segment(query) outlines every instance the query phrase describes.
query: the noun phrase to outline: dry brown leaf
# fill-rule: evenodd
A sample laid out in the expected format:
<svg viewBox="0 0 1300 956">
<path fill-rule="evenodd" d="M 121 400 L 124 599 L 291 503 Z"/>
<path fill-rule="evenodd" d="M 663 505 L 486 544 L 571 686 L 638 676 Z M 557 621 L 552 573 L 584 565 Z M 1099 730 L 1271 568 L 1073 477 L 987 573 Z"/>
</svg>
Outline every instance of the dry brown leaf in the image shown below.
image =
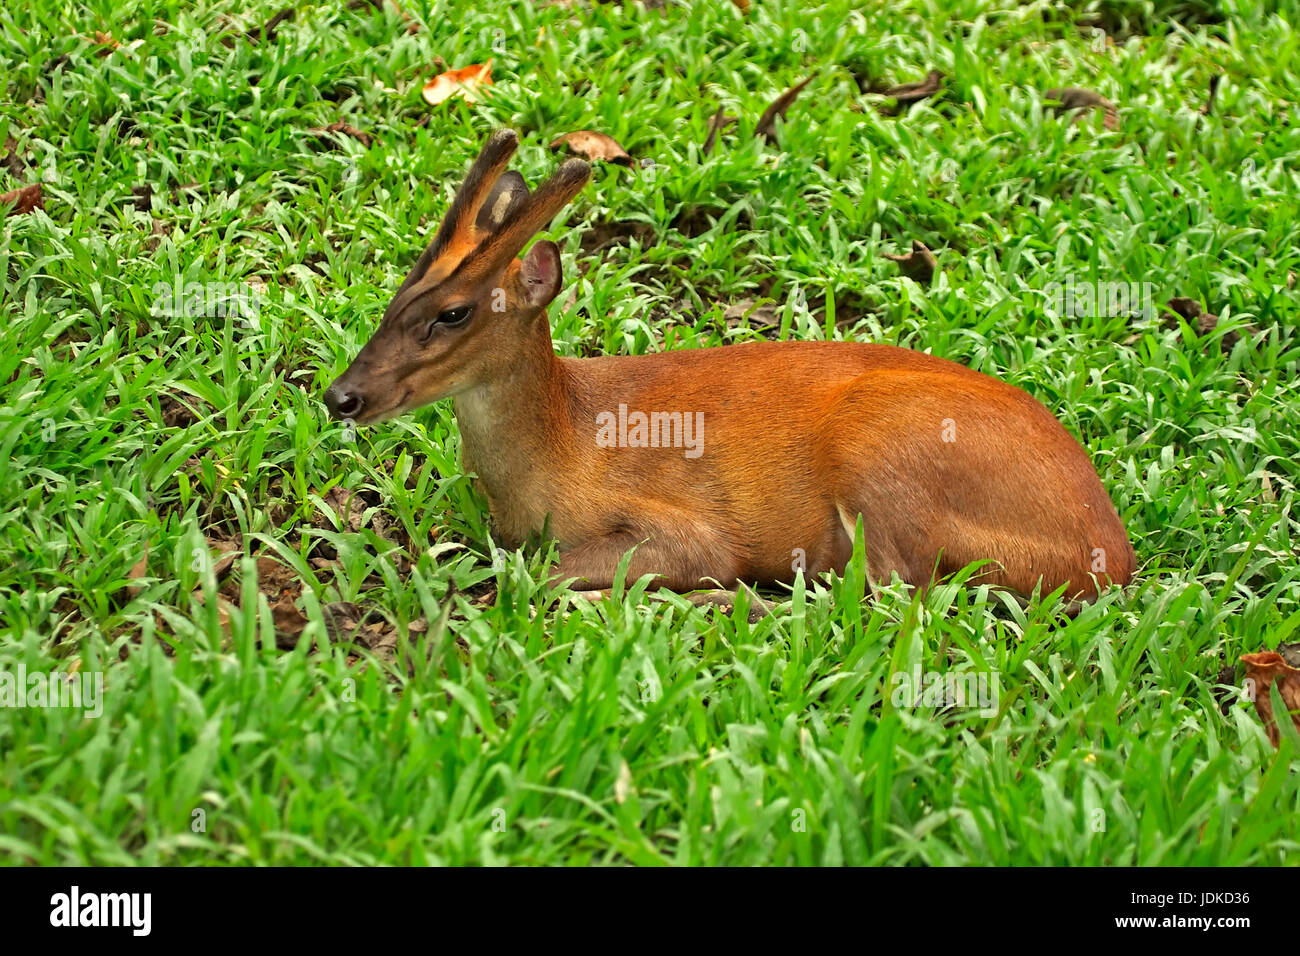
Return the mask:
<svg viewBox="0 0 1300 956">
<path fill-rule="evenodd" d="M 393 659 L 399 639 L 398 631 L 383 616 L 377 607 L 367 608 L 352 602 L 337 602 L 321 608 L 331 640 L 340 643 L 357 643 L 381 658 L 389 660 Z M 422 633 L 428 629 L 427 621 L 421 617 L 408 624 L 408 632 L 412 634 Z"/>
<path fill-rule="evenodd" d="M 218 595 L 217 599 L 218 621 L 224 634 L 229 638 L 231 631 L 231 610 L 234 606 L 224 598 Z M 191 596 L 195 603 L 201 606 L 205 604 L 202 589 L 195 589 Z"/>
<path fill-rule="evenodd" d="M 128 581 L 139 581 L 147 572 L 147 562 L 149 554 L 149 548 L 146 543 L 143 556 L 140 559 L 129 571 L 127 577 Z M 138 583 L 136 584 L 128 584 L 127 588 L 128 592 L 133 598 L 138 596 L 144 589 L 143 584 Z"/>
<path fill-rule="evenodd" d="M 256 562 L 260 592 L 277 599 L 286 591 L 291 591 L 295 599 L 301 592 L 302 583 L 293 570 L 266 555 L 258 557 Z"/>
<path fill-rule="evenodd" d="M 778 117 L 784 119 L 786 112 L 800 93 L 815 77 L 815 73 L 798 84 L 788 89 L 767 108 L 760 118 L 755 128 L 755 136 L 766 140 L 774 137 L 775 131 L 775 123 Z"/>
<path fill-rule="evenodd" d="M 95 43 L 102 48 L 97 52 L 97 56 L 103 57 L 109 55 L 113 50 L 120 48 L 120 43 L 113 38 L 110 34 L 100 31 L 96 31 L 93 38 Z"/>
<path fill-rule="evenodd" d="M 276 636 L 277 647 L 293 648 L 306 625 L 307 619 L 296 605 L 296 601 L 302 593 L 303 583 L 294 570 L 282 564 L 273 558 L 265 555 L 257 557 L 258 587 L 260 593 L 266 596 L 272 615 Z M 237 585 L 229 581 L 222 591 L 231 590 L 232 596 L 243 596 Z"/>
<path fill-rule="evenodd" d="M 737 117 L 725 114 L 721 104 L 710 121 L 707 137 L 703 145 L 703 155 L 709 155 L 713 148 L 719 133 L 737 122 Z"/>
<path fill-rule="evenodd" d="M 295 646 L 308 621 L 287 591 L 275 602 L 270 606 L 276 635 L 277 646 L 283 648 L 291 648 Z"/>
<path fill-rule="evenodd" d="M 1204 312 L 1199 302 L 1187 297 L 1176 297 L 1168 301 L 1169 308 L 1175 313 L 1188 321 L 1196 330 L 1198 335 L 1204 335 L 1216 328 L 1218 323 L 1218 316 L 1211 313 Z M 1171 319 L 1165 323 L 1170 327 L 1176 327 L 1177 323 Z"/>
<path fill-rule="evenodd" d="M 1173 329 L 1179 327 L 1175 315 L 1180 316 L 1189 323 L 1199 336 L 1206 336 L 1217 328 L 1219 317 L 1215 314 L 1203 311 L 1199 301 L 1186 297 L 1175 297 L 1167 302 L 1171 313 L 1166 313 L 1164 327 Z M 1236 329 L 1227 329 L 1220 340 L 1220 348 L 1222 352 L 1229 353 L 1242 336 Z M 1254 326 L 1246 325 L 1246 332 L 1252 334 L 1258 331 Z"/>
<path fill-rule="evenodd" d="M 321 607 L 328 634 L 334 642 L 348 642 L 356 640 L 361 628 L 372 612 L 353 602 L 335 602 Z"/>
<path fill-rule="evenodd" d="M 733 5 L 742 13 L 748 13 L 751 6 L 750 0 L 732 0 Z"/>
<path fill-rule="evenodd" d="M 1119 119 L 1117 107 L 1113 102 L 1092 91 L 1079 88 L 1056 88 L 1044 92 L 1044 100 L 1057 101 L 1061 104 L 1050 107 L 1058 112 L 1069 110 L 1083 111 L 1090 109 L 1099 109 L 1104 113 L 1103 124 L 1107 129 L 1114 130 L 1119 129 Z M 1087 113 L 1079 112 L 1074 118 L 1073 122 L 1079 122 Z"/>
<path fill-rule="evenodd" d="M 323 136 L 332 133 L 341 133 L 358 141 L 368 150 L 372 145 L 374 139 L 370 134 L 341 121 L 337 121 L 326 127 L 312 127 L 311 132 Z"/>
<path fill-rule="evenodd" d="M 16 178 L 23 178 L 27 164 L 19 153 L 17 141 L 12 137 L 7 137 L 5 141 L 5 154 L 0 163 Z"/>
<path fill-rule="evenodd" d="M 491 68 L 493 60 L 489 59 L 486 63 L 472 65 L 458 69 L 444 72 L 435 77 L 424 86 L 422 93 L 424 99 L 431 105 L 437 105 L 455 96 L 461 96 L 469 103 L 476 103 L 479 97 L 487 95 L 486 88 L 492 85 Z"/>
<path fill-rule="evenodd" d="M 1222 80 L 1222 74 L 1216 74 L 1210 78 L 1208 96 L 1206 101 L 1198 111 L 1203 115 L 1211 115 L 1216 101 L 1219 86 Z"/>
<path fill-rule="evenodd" d="M 1288 664 L 1282 654 L 1275 651 L 1267 651 L 1243 655 L 1241 659 L 1246 666 L 1246 678 L 1255 683 L 1254 698 L 1256 709 L 1263 722 L 1270 741 L 1276 748 L 1280 742 L 1280 731 L 1273 712 L 1270 688 L 1277 683 L 1282 700 L 1298 732 L 1300 732 L 1300 671 Z"/>
<path fill-rule="evenodd" d="M 754 298 L 744 298 L 726 307 L 723 314 L 723 319 L 729 329 L 739 327 L 748 322 L 749 327 L 769 328 L 779 325 L 779 312 L 775 303 L 767 302 L 756 307 Z"/>
<path fill-rule="evenodd" d="M 389 4 L 394 10 L 406 23 L 406 32 L 412 34 L 418 32 L 421 25 L 394 0 L 388 0 Z M 354 10 L 363 7 L 370 7 L 376 10 L 381 10 L 383 5 L 381 0 L 349 0 L 347 7 Z"/>
<path fill-rule="evenodd" d="M 291 6 L 278 11 L 263 27 L 246 32 L 245 36 L 250 42 L 255 43 L 261 40 L 273 43 L 277 38 L 276 31 L 279 25 L 294 18 L 296 14 L 295 8 Z"/>
<path fill-rule="evenodd" d="M 242 536 L 237 535 L 232 539 L 208 537 L 207 541 L 209 549 L 222 555 L 215 562 L 212 570 L 215 577 L 219 580 L 229 571 L 235 561 L 242 554 Z"/>
<path fill-rule="evenodd" d="M 38 182 L 0 195 L 0 204 L 14 203 L 13 208 L 9 210 L 8 215 L 19 215 L 29 213 L 37 208 L 44 209 L 42 186 Z"/>
<path fill-rule="evenodd" d="M 924 80 L 917 82 L 900 85 L 883 90 L 882 95 L 896 99 L 895 105 L 880 107 L 881 115 L 892 116 L 898 115 L 911 105 L 937 93 L 942 89 L 943 75 L 940 71 L 930 70 Z"/>
<path fill-rule="evenodd" d="M 898 263 L 900 268 L 904 275 L 923 285 L 929 284 L 933 279 L 938 264 L 932 253 L 924 243 L 913 239 L 911 252 L 902 255 L 892 254 L 883 254 L 886 258 Z"/>
<path fill-rule="evenodd" d="M 321 499 L 332 508 L 342 524 L 343 529 L 355 532 L 360 531 L 364 524 L 363 517 L 367 506 L 364 501 L 359 495 L 336 486 L 328 491 Z"/>
<path fill-rule="evenodd" d="M 566 144 L 571 151 L 587 159 L 605 161 L 628 167 L 633 166 L 633 160 L 623 147 L 615 140 L 606 134 L 590 130 L 579 130 L 562 135 L 551 142 L 548 148 L 555 150 Z"/>
<path fill-rule="evenodd" d="M 188 428 L 201 420 L 201 414 L 212 408 L 207 403 L 188 394 L 164 390 L 159 395 L 159 409 L 162 422 L 167 428 Z M 201 406 L 201 413 L 194 408 L 196 404 Z"/>
</svg>

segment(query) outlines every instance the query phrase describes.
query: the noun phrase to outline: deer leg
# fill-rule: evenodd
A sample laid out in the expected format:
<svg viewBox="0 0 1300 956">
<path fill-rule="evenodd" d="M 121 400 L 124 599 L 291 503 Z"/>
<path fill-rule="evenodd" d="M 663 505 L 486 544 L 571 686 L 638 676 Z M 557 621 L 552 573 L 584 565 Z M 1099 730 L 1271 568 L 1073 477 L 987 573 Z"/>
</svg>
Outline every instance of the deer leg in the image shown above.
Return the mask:
<svg viewBox="0 0 1300 956">
<path fill-rule="evenodd" d="M 603 589 L 611 586 L 620 563 L 629 550 L 633 550 L 625 579 L 632 583 L 648 573 L 654 575 L 652 587 L 662 587 L 679 592 L 689 592 L 705 587 L 731 587 L 738 579 L 739 563 L 720 535 L 708 528 L 688 521 L 676 522 L 656 532 L 644 533 L 622 531 L 591 540 L 561 552 L 555 578 L 560 580 L 575 579 L 570 586 L 576 589 Z"/>
</svg>

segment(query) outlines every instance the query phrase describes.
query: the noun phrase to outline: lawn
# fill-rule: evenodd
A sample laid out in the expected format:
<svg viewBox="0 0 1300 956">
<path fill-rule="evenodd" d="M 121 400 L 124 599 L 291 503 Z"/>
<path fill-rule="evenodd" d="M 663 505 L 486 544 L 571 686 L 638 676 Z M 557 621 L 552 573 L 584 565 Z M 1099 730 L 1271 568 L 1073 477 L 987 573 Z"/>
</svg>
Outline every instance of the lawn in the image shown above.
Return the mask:
<svg viewBox="0 0 1300 956">
<path fill-rule="evenodd" d="M 1276 750 L 1244 688 L 1240 656 L 1299 639 L 1297 321 L 1300 9 L 1283 0 L 1187 0 L 611 3 L 305 3 L 267 29 L 286 1 L 32 0 L 0 12 L 0 194 L 39 183 L 44 208 L 14 207 L 0 230 L 0 674 L 26 675 L 36 687 L 102 687 L 92 706 L 0 706 L 0 858 L 14 864 L 1279 864 L 1300 847 L 1300 745 L 1286 721 Z M 488 132 L 507 125 L 521 133 L 515 167 L 535 186 L 561 161 L 554 139 L 584 128 L 613 136 L 633 163 L 597 162 L 592 181 L 547 234 L 561 246 L 566 282 L 549 315 L 562 354 L 641 353 L 776 338 L 888 342 L 945 356 L 1018 385 L 1043 402 L 1088 449 L 1137 549 L 1138 579 L 1069 618 L 1054 594 L 1028 604 L 958 580 L 918 597 L 899 585 L 868 594 L 860 554 L 843 574 L 768 594 L 772 614 L 695 606 L 632 581 L 595 604 L 545 584 L 554 548 L 500 549 L 460 452 L 450 402 L 355 430 L 328 420 L 320 395 L 369 337 Z M 492 87 L 431 106 L 421 91 L 436 74 L 491 60 Z M 990 688 L 987 704 L 897 692 L 917 675 Z M 1116 108 L 1062 111 L 1047 90 L 1092 89 Z M 767 106 L 811 76 L 768 137 L 754 135 Z M 916 240 L 934 252 L 933 276 L 894 260 Z M 1064 308 L 1059 289 L 1123 290 Z M 942 73 L 933 94 L 884 94 Z M 703 148 L 717 112 L 736 117 Z"/>
</svg>

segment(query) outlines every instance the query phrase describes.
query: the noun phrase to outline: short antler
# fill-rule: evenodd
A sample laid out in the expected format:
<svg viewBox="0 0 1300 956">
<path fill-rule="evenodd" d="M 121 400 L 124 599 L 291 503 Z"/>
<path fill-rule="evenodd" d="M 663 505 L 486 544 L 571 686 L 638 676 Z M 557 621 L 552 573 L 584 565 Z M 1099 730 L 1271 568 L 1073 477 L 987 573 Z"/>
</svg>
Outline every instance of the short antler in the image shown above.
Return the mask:
<svg viewBox="0 0 1300 956">
<path fill-rule="evenodd" d="M 457 276 L 472 282 L 485 279 L 501 269 L 506 262 L 517 255 L 533 236 L 550 222 L 559 212 L 583 188 L 591 174 L 591 166 L 581 159 L 571 158 L 562 164 L 556 172 L 521 204 L 519 209 L 495 232 L 489 235 L 471 256 L 467 257 L 456 271 Z"/>
<path fill-rule="evenodd" d="M 472 246 L 474 240 L 472 231 L 480 209 L 518 147 L 518 135 L 509 128 L 495 131 L 486 142 L 457 192 L 433 240 L 420 257 L 399 289 L 395 300 L 402 298 L 402 294 L 425 277 L 431 265 L 454 244 Z"/>
</svg>

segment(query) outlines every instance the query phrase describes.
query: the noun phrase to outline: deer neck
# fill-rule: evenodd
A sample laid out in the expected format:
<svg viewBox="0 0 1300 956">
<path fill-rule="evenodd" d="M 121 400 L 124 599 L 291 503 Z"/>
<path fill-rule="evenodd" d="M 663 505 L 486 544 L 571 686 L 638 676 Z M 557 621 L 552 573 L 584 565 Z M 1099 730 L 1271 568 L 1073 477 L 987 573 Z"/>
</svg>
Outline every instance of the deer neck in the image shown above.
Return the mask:
<svg viewBox="0 0 1300 956">
<path fill-rule="evenodd" d="M 526 341 L 489 380 L 455 396 L 454 408 L 462 437 L 462 466 L 477 474 L 480 488 L 486 495 L 494 522 L 512 544 L 539 529 L 553 506 L 555 478 L 574 468 L 565 456 L 572 454 L 574 443 L 571 415 L 572 385 L 569 372 L 554 353 L 545 312 L 526 335 Z"/>
</svg>

